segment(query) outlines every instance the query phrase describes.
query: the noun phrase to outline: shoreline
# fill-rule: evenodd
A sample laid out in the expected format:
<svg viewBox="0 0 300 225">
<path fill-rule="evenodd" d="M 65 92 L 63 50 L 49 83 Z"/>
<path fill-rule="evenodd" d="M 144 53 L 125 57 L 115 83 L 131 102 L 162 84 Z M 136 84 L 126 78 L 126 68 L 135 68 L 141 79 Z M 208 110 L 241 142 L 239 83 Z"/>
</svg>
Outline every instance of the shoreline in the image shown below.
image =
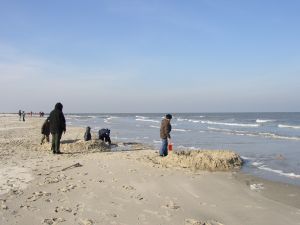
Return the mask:
<svg viewBox="0 0 300 225">
<path fill-rule="evenodd" d="M 25 123 L 19 122 L 17 117 L 0 117 L 1 123 L 0 136 L 1 160 L 0 175 L 6 179 L 5 186 L 11 190 L 0 195 L 0 207 L 1 224 L 129 224 L 195 224 L 229 225 L 252 224 L 300 224 L 300 190 L 299 186 L 270 181 L 239 172 L 211 172 L 199 170 L 194 171 L 187 169 L 174 167 L 168 168 L 144 159 L 157 153 L 153 150 L 145 148 L 141 151 L 101 152 L 83 153 L 79 151 L 60 155 L 53 155 L 45 146 L 39 149 L 40 133 L 40 127 L 45 118 L 29 117 Z M 67 127 L 67 131 L 61 141 L 80 139 L 84 132 L 84 128 L 72 127 Z"/>
</svg>

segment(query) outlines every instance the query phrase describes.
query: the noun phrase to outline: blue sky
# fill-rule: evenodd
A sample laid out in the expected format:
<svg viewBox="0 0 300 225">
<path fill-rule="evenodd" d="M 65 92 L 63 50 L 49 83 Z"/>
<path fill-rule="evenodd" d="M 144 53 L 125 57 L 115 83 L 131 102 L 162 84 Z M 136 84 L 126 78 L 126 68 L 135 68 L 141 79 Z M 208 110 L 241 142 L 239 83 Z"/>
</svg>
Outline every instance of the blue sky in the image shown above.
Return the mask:
<svg viewBox="0 0 300 225">
<path fill-rule="evenodd" d="M 0 112 L 14 112 L 20 109 L 49 112 L 59 100 L 63 103 L 65 112 L 221 112 L 300 111 L 299 97 L 300 93 L 300 2 L 296 0 L 253 0 L 249 1 L 231 0 L 190 0 L 186 1 L 166 0 L 131 0 L 84 1 L 64 0 L 44 1 L 0 0 L 0 80 L 1 84 L 0 97 L 1 103 Z"/>
</svg>

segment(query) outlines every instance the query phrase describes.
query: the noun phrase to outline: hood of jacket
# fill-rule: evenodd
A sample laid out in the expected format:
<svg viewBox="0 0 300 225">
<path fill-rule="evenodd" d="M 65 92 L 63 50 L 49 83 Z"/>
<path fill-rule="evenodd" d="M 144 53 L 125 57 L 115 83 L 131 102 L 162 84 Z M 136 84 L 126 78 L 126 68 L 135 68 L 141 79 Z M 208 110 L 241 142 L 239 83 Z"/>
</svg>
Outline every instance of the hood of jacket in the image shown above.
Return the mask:
<svg viewBox="0 0 300 225">
<path fill-rule="evenodd" d="M 56 109 L 62 111 L 63 107 L 63 105 L 59 102 L 60 103 L 56 103 L 55 108 Z"/>
</svg>

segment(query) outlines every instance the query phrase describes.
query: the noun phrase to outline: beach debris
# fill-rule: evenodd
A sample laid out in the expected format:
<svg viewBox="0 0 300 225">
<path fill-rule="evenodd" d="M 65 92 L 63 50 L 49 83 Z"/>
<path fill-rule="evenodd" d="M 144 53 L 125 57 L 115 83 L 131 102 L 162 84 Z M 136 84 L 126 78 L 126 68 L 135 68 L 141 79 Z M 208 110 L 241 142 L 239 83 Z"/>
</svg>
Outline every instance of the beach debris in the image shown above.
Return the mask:
<svg viewBox="0 0 300 225">
<path fill-rule="evenodd" d="M 250 190 L 255 191 L 260 191 L 264 189 L 264 185 L 261 183 L 257 183 L 259 184 L 251 184 L 250 186 Z"/>
<path fill-rule="evenodd" d="M 79 167 L 80 167 L 84 166 L 79 163 L 76 163 L 72 165 L 62 169 L 62 171 L 64 171 L 68 169 Z"/>
</svg>

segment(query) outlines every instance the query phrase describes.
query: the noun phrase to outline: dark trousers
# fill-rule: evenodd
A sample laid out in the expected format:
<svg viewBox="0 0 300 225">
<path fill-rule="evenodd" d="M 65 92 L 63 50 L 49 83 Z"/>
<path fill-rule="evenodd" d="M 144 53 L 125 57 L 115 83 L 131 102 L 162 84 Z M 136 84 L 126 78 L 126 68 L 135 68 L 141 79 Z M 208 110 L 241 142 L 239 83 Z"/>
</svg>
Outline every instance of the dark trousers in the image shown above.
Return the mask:
<svg viewBox="0 0 300 225">
<path fill-rule="evenodd" d="M 60 153 L 60 141 L 62 134 L 63 133 L 52 133 L 52 145 L 51 149 L 53 152 L 54 153 Z"/>
</svg>

